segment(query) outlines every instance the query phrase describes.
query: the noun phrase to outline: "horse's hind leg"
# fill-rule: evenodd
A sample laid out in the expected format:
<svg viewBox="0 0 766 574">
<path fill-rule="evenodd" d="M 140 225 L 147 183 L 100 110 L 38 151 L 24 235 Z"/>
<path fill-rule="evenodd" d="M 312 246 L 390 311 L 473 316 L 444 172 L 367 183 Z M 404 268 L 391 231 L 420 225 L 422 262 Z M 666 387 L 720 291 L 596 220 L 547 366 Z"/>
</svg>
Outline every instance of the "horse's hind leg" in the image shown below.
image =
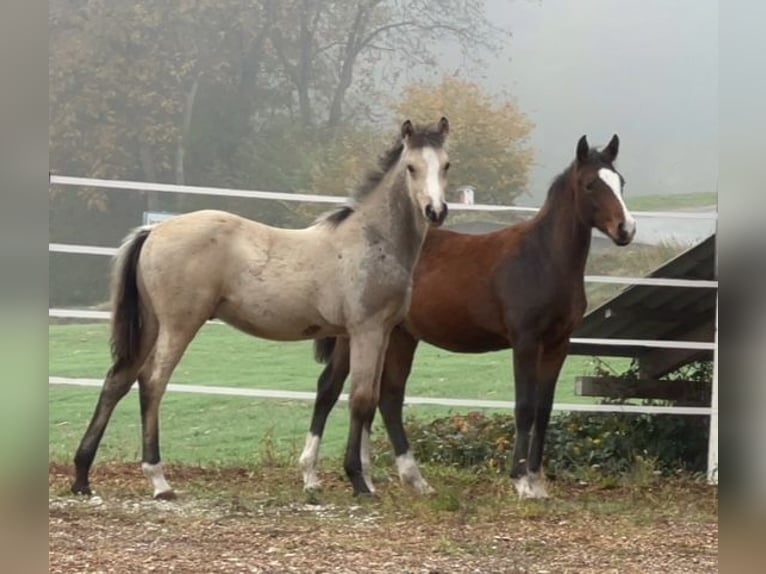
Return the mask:
<svg viewBox="0 0 766 574">
<path fill-rule="evenodd" d="M 548 497 L 541 471 L 545 437 L 550 419 L 555 392 L 556 385 L 562 365 L 567 355 L 568 345 L 568 339 L 562 343 L 556 346 L 544 349 L 541 358 L 539 370 L 539 378 L 536 390 L 537 395 L 534 422 L 528 461 L 528 475 L 529 497 L 536 498 L 544 498 Z"/>
<path fill-rule="evenodd" d="M 97 404 L 89 425 L 80 443 L 75 456 L 75 479 L 71 489 L 73 493 L 88 495 L 92 494 L 89 483 L 89 472 L 106 427 L 115 408 L 119 401 L 127 394 L 136 378 L 138 367 L 134 365 L 124 366 L 114 365 L 107 373 Z"/>
<path fill-rule="evenodd" d="M 395 453 L 397 468 L 400 480 L 420 494 L 428 494 L 434 491 L 422 476 L 410 448 L 404 428 L 402 417 L 406 383 L 409 376 L 417 345 L 417 341 L 399 327 L 391 333 L 381 383 L 381 392 L 379 408 Z"/>
<path fill-rule="evenodd" d="M 175 494 L 165 478 L 161 462 L 159 440 L 159 410 L 161 401 L 172 373 L 201 325 L 191 329 L 170 329 L 161 325 L 154 352 L 138 376 L 142 425 L 142 470 L 151 483 L 155 499 L 175 499 Z"/>
<path fill-rule="evenodd" d="M 319 378 L 316 398 L 310 428 L 303 451 L 300 457 L 299 462 L 304 477 L 304 490 L 310 491 L 320 489 L 320 481 L 316 472 L 319 449 L 327 418 L 335 405 L 341 393 L 346 378 L 349 372 L 349 347 L 348 340 L 340 337 L 337 342 L 331 359 L 324 369 Z"/>
<path fill-rule="evenodd" d="M 360 333 L 352 334 L 350 340 L 350 368 L 352 383 L 350 398 L 351 421 L 345 459 L 345 470 L 352 484 L 355 495 L 372 494 L 372 485 L 368 484 L 369 476 L 366 481 L 364 465 L 368 467 L 367 474 L 369 474 L 369 463 L 362 465 L 362 447 L 369 444 L 369 426 L 377 407 L 380 389 L 380 381 L 389 333 L 388 331 L 369 327 Z"/>
</svg>

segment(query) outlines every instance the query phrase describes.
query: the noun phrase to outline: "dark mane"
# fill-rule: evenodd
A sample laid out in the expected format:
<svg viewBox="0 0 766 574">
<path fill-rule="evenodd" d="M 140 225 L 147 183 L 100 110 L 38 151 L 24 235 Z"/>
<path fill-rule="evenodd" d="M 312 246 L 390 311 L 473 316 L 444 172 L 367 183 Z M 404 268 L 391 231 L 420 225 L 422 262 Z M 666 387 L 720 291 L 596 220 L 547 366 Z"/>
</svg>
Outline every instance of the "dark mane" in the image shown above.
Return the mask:
<svg viewBox="0 0 766 574">
<path fill-rule="evenodd" d="M 568 183 L 567 181 L 572 170 L 575 167 L 576 159 L 554 178 L 548 191 L 546 197 L 546 202 L 551 199 L 561 190 L 565 189 Z M 596 163 L 602 161 L 600 153 L 597 148 L 590 148 L 588 156 L 588 162 Z"/>
<path fill-rule="evenodd" d="M 342 206 L 322 217 L 321 221 L 337 227 L 355 212 L 355 205 L 361 204 L 368 195 L 376 189 L 385 176 L 399 160 L 404 147 L 401 137 L 397 137 L 395 143 L 379 157 L 377 168 L 368 172 L 363 181 L 350 197 L 350 204 Z M 415 126 L 414 132 L 409 139 L 409 149 L 415 149 L 427 147 L 440 148 L 444 146 L 445 136 L 438 128 L 421 126 Z"/>
<path fill-rule="evenodd" d="M 548 190 L 545 203 L 551 200 L 558 194 L 567 187 L 570 174 L 574 166 L 574 162 L 555 177 Z"/>
</svg>

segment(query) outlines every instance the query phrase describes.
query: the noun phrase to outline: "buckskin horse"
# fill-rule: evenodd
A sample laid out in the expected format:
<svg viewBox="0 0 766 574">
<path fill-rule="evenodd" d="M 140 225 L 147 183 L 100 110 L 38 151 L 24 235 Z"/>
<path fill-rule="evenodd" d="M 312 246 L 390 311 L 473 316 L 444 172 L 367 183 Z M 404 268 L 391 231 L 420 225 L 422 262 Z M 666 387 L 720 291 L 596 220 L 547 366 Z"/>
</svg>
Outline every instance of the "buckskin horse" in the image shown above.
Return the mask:
<svg viewBox="0 0 766 574">
<path fill-rule="evenodd" d="M 391 329 L 403 320 L 411 295 L 412 274 L 428 227 L 441 225 L 448 213 L 444 195 L 449 164 L 445 146 L 450 124 L 444 117 L 434 126 L 416 127 L 408 120 L 401 125 L 401 137 L 380 159 L 378 171 L 371 172 L 350 203 L 302 230 L 278 229 L 222 211 L 205 210 L 181 215 L 152 227 L 139 228 L 126 238 L 114 260 L 111 289 L 113 364 L 107 373 L 94 414 L 75 455 L 74 493 L 90 494 L 89 471 L 114 407 L 138 379 L 142 428 L 142 470 L 151 482 L 156 499 L 175 496 L 162 471 L 159 446 L 159 406 L 169 379 L 190 342 L 208 319 L 217 318 L 251 335 L 272 340 L 287 341 L 344 335 L 349 341 L 349 366 L 352 380 L 351 419 L 346 468 L 355 492 L 364 490 L 360 449 L 377 405 L 384 354 Z"/>
<path fill-rule="evenodd" d="M 486 235 L 468 235 L 441 229 L 429 229 L 415 272 L 412 303 L 406 320 L 393 331 L 386 354 L 381 385 L 379 409 L 395 452 L 399 478 L 422 494 L 432 490 L 417 468 L 402 423 L 404 392 L 418 342 L 422 340 L 445 350 L 462 353 L 480 353 L 512 348 L 515 389 L 515 441 L 510 474 L 520 498 L 538 498 L 548 496 L 541 471 L 545 435 L 550 418 L 556 383 L 568 350 L 569 339 L 586 311 L 584 274 L 593 228 L 600 230 L 621 247 L 630 243 L 637 227 L 622 198 L 624 179 L 614 167 L 620 143 L 616 134 L 602 151 L 590 148 L 585 135 L 578 140 L 574 161 L 552 182 L 543 206 L 533 219 Z M 344 337 L 315 340 L 316 359 L 327 364 L 318 380 L 318 391 L 310 428 L 300 462 L 307 491 L 320 486 L 316 471 L 319 447 L 327 416 L 338 399 L 349 370 L 349 341 Z M 362 459 L 369 490 L 369 445 L 362 443 Z"/>
</svg>

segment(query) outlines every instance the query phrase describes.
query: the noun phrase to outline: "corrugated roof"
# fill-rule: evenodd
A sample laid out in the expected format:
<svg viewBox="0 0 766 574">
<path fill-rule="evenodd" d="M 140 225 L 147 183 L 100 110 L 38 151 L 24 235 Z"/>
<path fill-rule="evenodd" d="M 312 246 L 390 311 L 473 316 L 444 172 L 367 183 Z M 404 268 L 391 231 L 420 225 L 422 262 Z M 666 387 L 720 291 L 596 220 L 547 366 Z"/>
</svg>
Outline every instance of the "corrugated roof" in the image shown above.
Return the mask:
<svg viewBox="0 0 766 574">
<path fill-rule="evenodd" d="M 710 341 L 715 317 L 716 289 L 633 285 L 587 314 L 580 327 L 572 336 L 579 338 L 603 338 Z M 712 280 L 716 279 L 715 251 L 717 237 L 713 234 L 702 242 L 677 256 L 652 272 L 648 277 Z M 607 346 L 584 344 L 571 344 L 570 354 L 637 357 L 646 352 L 646 348 L 635 346 Z M 688 351 L 688 361 L 712 357 L 712 351 Z"/>
</svg>

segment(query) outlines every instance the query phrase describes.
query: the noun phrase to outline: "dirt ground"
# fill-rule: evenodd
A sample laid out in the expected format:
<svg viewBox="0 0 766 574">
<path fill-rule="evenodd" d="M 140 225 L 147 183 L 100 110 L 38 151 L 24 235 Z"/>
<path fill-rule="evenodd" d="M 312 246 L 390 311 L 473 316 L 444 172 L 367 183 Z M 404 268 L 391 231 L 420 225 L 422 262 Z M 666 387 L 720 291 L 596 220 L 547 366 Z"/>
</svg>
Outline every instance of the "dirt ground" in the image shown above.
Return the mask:
<svg viewBox="0 0 766 574">
<path fill-rule="evenodd" d="M 604 489 L 577 483 L 553 484 L 551 500 L 518 502 L 505 478 L 479 480 L 450 475 L 430 477 L 439 494 L 421 499 L 404 490 L 392 476 L 378 480 L 379 496 L 371 500 L 352 499 L 349 485 L 336 473 L 322 473 L 324 491 L 314 500 L 303 494 L 297 469 L 217 470 L 172 466 L 167 469 L 168 480 L 179 490 L 176 501 L 153 501 L 138 464 L 98 463 L 91 478 L 97 495 L 87 499 L 68 495 L 70 467 L 53 464 L 49 465 L 49 560 L 51 573 L 137 573 L 142 572 L 255 573 L 307 572 L 316 573 L 575 573 L 705 573 L 718 571 L 718 496 L 715 488 L 698 482 L 659 480 L 647 485 Z"/>
</svg>

